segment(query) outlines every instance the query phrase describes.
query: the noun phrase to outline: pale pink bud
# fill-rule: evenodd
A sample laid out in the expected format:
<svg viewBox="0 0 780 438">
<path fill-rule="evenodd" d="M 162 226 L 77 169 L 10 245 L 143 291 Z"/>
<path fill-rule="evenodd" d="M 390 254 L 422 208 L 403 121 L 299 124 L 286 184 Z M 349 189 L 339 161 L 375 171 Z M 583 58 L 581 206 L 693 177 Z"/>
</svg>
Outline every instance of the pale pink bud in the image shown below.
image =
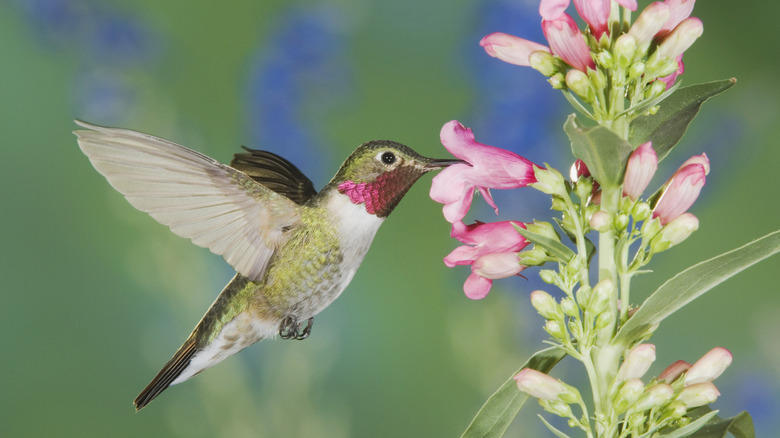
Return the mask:
<svg viewBox="0 0 780 438">
<path fill-rule="evenodd" d="M 536 51 L 544 51 L 549 53 L 550 49 L 547 46 L 511 35 L 499 32 L 495 32 L 484 37 L 479 44 L 484 48 L 488 55 L 509 63 L 522 66 L 530 66 L 529 60 L 530 54 Z"/>
<path fill-rule="evenodd" d="M 588 67 L 595 70 L 595 64 L 592 59 L 590 49 L 587 44 L 584 36 L 580 31 L 574 19 L 566 13 L 562 13 L 556 20 L 542 20 L 542 29 L 549 43 L 553 53 L 559 57 L 568 64 L 581 71 L 586 72 Z"/>
<path fill-rule="evenodd" d="M 685 379 L 685 386 L 705 382 L 710 382 L 721 375 L 732 362 L 733 357 L 729 350 L 721 347 L 716 347 L 700 358 L 690 369 L 686 374 Z"/>
<path fill-rule="evenodd" d="M 693 9 L 696 0 L 667 0 L 663 3 L 669 8 L 669 17 L 666 22 L 660 30 L 660 33 L 667 33 L 673 30 L 681 22 L 689 17 Z"/>
<path fill-rule="evenodd" d="M 590 227 L 595 230 L 600 232 L 604 232 L 611 228 L 612 222 L 610 214 L 608 212 L 601 210 L 594 212 L 591 216 L 589 223 Z"/>
<path fill-rule="evenodd" d="M 677 400 L 684 404 L 688 408 L 703 406 L 716 401 L 720 394 L 716 387 L 710 382 L 704 382 L 686 386 L 680 393 Z"/>
<path fill-rule="evenodd" d="M 645 8 L 636 20 L 631 26 L 628 33 L 635 38 L 640 47 L 650 43 L 655 36 L 663 27 L 668 20 L 670 15 L 670 11 L 668 6 L 661 2 L 654 2 Z"/>
<path fill-rule="evenodd" d="M 623 194 L 630 197 L 632 200 L 636 200 L 643 192 L 649 184 L 657 169 L 658 161 L 657 155 L 652 146 L 652 142 L 646 142 L 633 151 L 628 161 L 623 186 Z"/>
<path fill-rule="evenodd" d="M 693 157 L 684 163 L 667 182 L 664 186 L 664 190 L 653 211 L 653 218 L 659 217 L 662 225 L 666 224 L 688 210 L 698 197 L 702 188 L 706 181 L 705 177 L 709 170 L 709 161 L 705 154 Z"/>
<path fill-rule="evenodd" d="M 488 254 L 478 257 L 474 262 L 472 266 L 472 272 L 484 278 L 493 280 L 510 277 L 516 275 L 526 267 L 519 263 L 518 254 L 513 252 L 507 252 L 505 253 L 496 253 Z"/>
<path fill-rule="evenodd" d="M 682 360 L 678 360 L 669 366 L 659 375 L 658 380 L 665 383 L 671 383 L 678 379 L 681 375 L 689 370 L 692 365 Z"/>
<path fill-rule="evenodd" d="M 622 381 L 634 378 L 641 378 L 648 370 L 656 358 L 655 346 L 651 344 L 640 344 L 631 349 L 628 353 L 623 363 L 619 369 L 616 378 L 617 381 Z"/>
<path fill-rule="evenodd" d="M 663 59 L 674 59 L 685 52 L 703 33 L 703 23 L 697 18 L 688 18 L 683 21 L 662 41 L 657 50 L 658 56 Z"/>
<path fill-rule="evenodd" d="M 555 400 L 570 403 L 577 401 L 576 393 L 561 381 L 546 374 L 530 368 L 525 368 L 518 373 L 514 378 L 517 383 L 518 388 L 532 396 L 544 400 Z"/>
</svg>

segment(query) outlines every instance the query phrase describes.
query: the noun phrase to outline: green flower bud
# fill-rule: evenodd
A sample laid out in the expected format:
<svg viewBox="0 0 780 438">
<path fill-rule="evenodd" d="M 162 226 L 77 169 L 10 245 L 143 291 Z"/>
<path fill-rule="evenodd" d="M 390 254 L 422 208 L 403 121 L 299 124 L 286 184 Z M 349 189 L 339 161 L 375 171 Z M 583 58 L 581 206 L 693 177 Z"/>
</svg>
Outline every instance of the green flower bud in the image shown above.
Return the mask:
<svg viewBox="0 0 780 438">
<path fill-rule="evenodd" d="M 649 100 L 658 97 L 666 91 L 666 84 L 662 81 L 656 80 L 652 82 L 649 88 L 647 88 L 645 94 L 645 98 Z"/>
<path fill-rule="evenodd" d="M 629 218 L 627 214 L 621 213 L 615 217 L 614 224 L 615 229 L 618 230 L 625 230 L 627 227 L 629 222 Z"/>
<path fill-rule="evenodd" d="M 560 237 L 555 230 L 552 224 L 548 222 L 533 220 L 535 222 L 526 224 L 526 230 L 532 233 L 540 235 L 548 238 L 553 240 L 560 241 Z"/>
<path fill-rule="evenodd" d="M 561 323 L 555 320 L 548 320 L 544 326 L 544 330 L 554 338 L 561 340 L 565 339 L 567 337 L 564 328 Z"/>
<path fill-rule="evenodd" d="M 570 319 L 567 324 L 570 332 L 575 339 L 579 340 L 583 338 L 583 332 L 582 327 L 578 322 L 578 321 L 574 319 Z"/>
<path fill-rule="evenodd" d="M 600 51 L 596 57 L 597 63 L 605 69 L 610 70 L 613 68 L 614 64 L 613 56 L 610 52 L 606 51 Z"/>
<path fill-rule="evenodd" d="M 615 297 L 616 292 L 614 282 L 610 279 L 605 279 L 596 284 L 592 291 L 592 297 L 587 309 L 595 314 L 599 314 L 605 311 L 609 304 Z"/>
<path fill-rule="evenodd" d="M 542 74 L 547 77 L 551 77 L 557 70 L 555 59 L 552 54 L 544 50 L 541 50 L 530 53 L 529 57 L 529 65 Z"/>
<path fill-rule="evenodd" d="M 573 414 L 570 405 L 559 401 L 539 399 L 539 403 L 546 411 L 558 416 L 566 418 L 570 418 Z"/>
<path fill-rule="evenodd" d="M 635 204 L 632 210 L 631 214 L 636 221 L 644 221 L 650 216 L 651 210 L 648 203 L 640 202 Z"/>
<path fill-rule="evenodd" d="M 592 180 L 586 178 L 582 178 L 576 183 L 575 187 L 575 191 L 580 200 L 587 200 L 592 193 L 593 188 L 593 184 Z"/>
<path fill-rule="evenodd" d="M 595 97 L 595 93 L 591 84 L 586 74 L 578 69 L 572 69 L 567 72 L 565 80 L 566 86 L 576 94 L 582 98 L 585 102 L 590 103 L 594 101 Z"/>
<path fill-rule="evenodd" d="M 658 253 L 680 243 L 688 238 L 692 233 L 698 229 L 699 223 L 698 219 L 693 215 L 689 213 L 684 213 L 667 224 L 650 242 L 650 247 L 652 251 Z"/>
<path fill-rule="evenodd" d="M 635 38 L 628 34 L 623 34 L 616 40 L 614 47 L 614 51 L 617 57 L 617 62 L 620 67 L 625 69 L 629 67 L 634 58 L 637 48 L 637 42 Z"/>
<path fill-rule="evenodd" d="M 590 81 L 594 89 L 599 90 L 606 88 L 607 80 L 606 76 L 600 68 L 595 70 L 589 70 L 588 76 L 590 77 Z"/>
<path fill-rule="evenodd" d="M 557 211 L 564 211 L 568 208 L 566 203 L 560 196 L 554 195 L 552 198 L 551 209 Z"/>
<path fill-rule="evenodd" d="M 610 312 L 606 312 L 598 315 L 594 323 L 594 327 L 597 331 L 605 328 L 611 325 L 614 319 L 614 315 Z"/>
<path fill-rule="evenodd" d="M 571 317 L 575 318 L 579 317 L 580 313 L 579 308 L 573 299 L 567 297 L 560 301 L 560 307 L 564 314 Z"/>
<path fill-rule="evenodd" d="M 565 87 L 565 78 L 563 74 L 561 73 L 556 73 L 548 79 L 548 81 L 554 89 L 564 89 Z"/>
<path fill-rule="evenodd" d="M 585 307 L 590 300 L 591 296 L 591 287 L 585 286 L 577 290 L 576 294 L 576 298 L 579 305 Z"/>
<path fill-rule="evenodd" d="M 589 220 L 589 224 L 591 228 L 601 233 L 609 231 L 612 227 L 613 222 L 609 213 L 603 210 L 599 210 L 592 214 Z"/>
<path fill-rule="evenodd" d="M 545 168 L 538 167 L 534 165 L 533 169 L 536 182 L 529 185 L 547 194 L 552 194 L 561 196 L 565 196 L 567 193 L 564 176 L 559 171 L 549 166 Z"/>
<path fill-rule="evenodd" d="M 640 398 L 644 390 L 644 384 L 639 378 L 634 378 L 624 382 L 613 403 L 615 410 L 619 413 L 623 413 Z"/>
<path fill-rule="evenodd" d="M 557 280 L 557 275 L 554 271 L 550 270 L 540 270 L 539 275 L 542 280 L 546 283 L 551 284 L 555 284 Z"/>
<path fill-rule="evenodd" d="M 551 258 L 544 249 L 534 246 L 533 249 L 521 252 L 518 254 L 521 264 L 525 266 L 540 266 L 547 262 L 551 260 Z"/>
<path fill-rule="evenodd" d="M 662 384 L 657 384 L 648 389 L 637 402 L 633 409 L 640 412 L 663 406 L 671 400 L 674 396 L 674 390 L 671 385 L 660 383 Z"/>
<path fill-rule="evenodd" d="M 646 70 L 646 63 L 639 61 L 632 64 L 629 68 L 629 78 L 632 80 L 636 80 L 644 74 Z"/>
<path fill-rule="evenodd" d="M 560 306 L 556 302 L 554 298 L 544 291 L 540 290 L 533 291 L 530 296 L 532 306 L 536 309 L 538 313 L 546 319 L 551 320 L 562 321 L 564 318 L 564 314 Z"/>
</svg>

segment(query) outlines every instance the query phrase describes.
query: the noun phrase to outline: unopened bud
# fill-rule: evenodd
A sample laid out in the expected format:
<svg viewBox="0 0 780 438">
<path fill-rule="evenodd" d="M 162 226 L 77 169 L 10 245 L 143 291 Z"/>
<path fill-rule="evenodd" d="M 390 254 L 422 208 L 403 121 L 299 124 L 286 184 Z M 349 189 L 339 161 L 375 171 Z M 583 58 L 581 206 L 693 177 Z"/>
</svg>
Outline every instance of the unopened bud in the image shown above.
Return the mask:
<svg viewBox="0 0 780 438">
<path fill-rule="evenodd" d="M 623 194 L 633 200 L 637 200 L 649 184 L 657 169 L 658 161 L 657 153 L 652 147 L 652 142 L 646 142 L 635 149 L 630 156 L 627 164 L 623 186 Z"/>
<path fill-rule="evenodd" d="M 591 175 L 589 170 L 586 164 L 581 159 L 577 159 L 572 165 L 570 169 L 570 179 L 573 183 L 577 181 L 584 177 L 587 177 Z"/>
<path fill-rule="evenodd" d="M 579 340 L 583 338 L 583 331 L 582 327 L 576 319 L 570 319 L 567 325 L 571 334 L 574 338 L 574 339 Z"/>
<path fill-rule="evenodd" d="M 564 319 L 564 315 L 560 307 L 556 302 L 554 298 L 546 292 L 541 290 L 533 291 L 530 296 L 532 306 L 535 308 L 540 315 L 549 320 L 556 320 L 560 321 Z"/>
<path fill-rule="evenodd" d="M 576 182 L 575 189 L 576 193 L 580 200 L 587 200 L 591 196 L 593 188 L 593 184 L 592 180 L 588 179 L 582 179 Z"/>
<path fill-rule="evenodd" d="M 576 94 L 581 97 L 584 101 L 589 103 L 594 101 L 595 97 L 595 93 L 587 76 L 584 72 L 576 69 L 572 69 L 567 72 L 565 80 L 566 86 Z"/>
<path fill-rule="evenodd" d="M 681 375 L 689 370 L 692 365 L 682 360 L 677 360 L 661 372 L 658 378 L 659 382 L 667 383 L 671 383 L 677 380 Z"/>
<path fill-rule="evenodd" d="M 577 302 L 582 306 L 586 306 L 589 302 L 591 297 L 591 288 L 587 286 L 584 286 L 577 290 L 576 295 Z"/>
<path fill-rule="evenodd" d="M 566 333 L 564 327 L 558 321 L 552 320 L 548 320 L 544 326 L 544 330 L 554 338 L 561 340 L 566 339 Z"/>
<path fill-rule="evenodd" d="M 544 410 L 553 414 L 564 418 L 568 418 L 572 416 L 572 412 L 571 408 L 569 404 L 558 401 L 550 400 L 544 400 L 540 399 L 540 404 Z"/>
<path fill-rule="evenodd" d="M 575 318 L 579 316 L 579 308 L 576 303 L 572 299 L 567 297 L 560 301 L 560 307 L 565 315 Z"/>
<path fill-rule="evenodd" d="M 656 358 L 655 350 L 655 346 L 651 344 L 640 344 L 631 349 L 627 354 L 623 363 L 619 369 L 616 378 L 617 382 L 634 378 L 641 378 L 648 370 Z"/>
<path fill-rule="evenodd" d="M 624 69 L 628 68 L 635 56 L 637 48 L 637 42 L 635 38 L 629 34 L 622 34 L 615 43 L 614 51 L 617 56 L 617 62 L 620 67 Z"/>
<path fill-rule="evenodd" d="M 610 230 L 612 226 L 612 221 L 609 213 L 603 210 L 599 210 L 592 214 L 590 218 L 589 223 L 590 227 L 595 230 L 602 233 Z"/>
<path fill-rule="evenodd" d="M 646 69 L 646 63 L 639 61 L 633 63 L 629 68 L 629 79 L 634 80 L 640 77 L 645 73 Z"/>
<path fill-rule="evenodd" d="M 614 315 L 610 312 L 604 312 L 599 314 L 594 323 L 594 327 L 597 331 L 608 327 L 613 324 L 614 319 Z"/>
<path fill-rule="evenodd" d="M 602 313 L 605 309 L 606 310 L 610 302 L 615 298 L 616 294 L 615 285 L 611 279 L 605 279 L 601 281 L 593 288 L 591 300 L 586 309 L 596 314 Z"/>
<path fill-rule="evenodd" d="M 604 73 L 600 68 L 595 70 L 589 70 L 589 75 L 591 83 L 594 89 L 599 90 L 606 88 L 607 79 Z"/>
<path fill-rule="evenodd" d="M 614 226 L 616 230 L 624 230 L 627 228 L 629 221 L 629 216 L 623 213 L 620 213 L 615 217 L 614 222 Z"/>
<path fill-rule="evenodd" d="M 536 179 L 535 183 L 529 185 L 547 194 L 552 194 L 562 196 L 566 196 L 567 192 L 564 178 L 559 171 L 549 166 L 545 168 L 534 166 L 534 175 Z"/>
<path fill-rule="evenodd" d="M 670 59 L 674 59 L 685 52 L 703 33 L 703 27 L 702 22 L 697 18 L 691 17 L 684 20 L 679 24 L 674 29 L 661 43 L 657 49 L 657 53 L 660 58 Z"/>
<path fill-rule="evenodd" d="M 568 208 L 566 202 L 559 196 L 555 195 L 552 197 L 551 208 L 552 210 L 559 211 L 564 211 Z"/>
<path fill-rule="evenodd" d="M 540 50 L 531 53 L 528 58 L 530 66 L 545 76 L 549 77 L 556 73 L 557 69 L 556 67 L 555 58 L 548 51 Z"/>
<path fill-rule="evenodd" d="M 691 385 L 704 382 L 710 382 L 721 375 L 732 362 L 733 356 L 727 349 L 720 347 L 716 347 L 700 358 L 688 371 L 685 376 L 685 385 Z"/>
<path fill-rule="evenodd" d="M 532 233 L 540 235 L 548 238 L 553 240 L 560 241 L 560 237 L 555 230 L 552 224 L 548 222 L 534 220 L 534 223 L 526 223 L 526 230 Z"/>
<path fill-rule="evenodd" d="M 548 400 L 557 401 L 565 403 L 577 403 L 581 398 L 578 390 L 546 374 L 530 368 L 525 368 L 518 373 L 514 378 L 520 390 L 528 394 L 541 400 Z"/>
<path fill-rule="evenodd" d="M 662 406 L 669 402 L 674 397 L 674 390 L 671 385 L 661 383 L 653 386 L 646 391 L 634 407 L 635 411 L 644 411 Z"/>
<path fill-rule="evenodd" d="M 554 89 L 564 89 L 565 87 L 565 78 L 563 74 L 561 73 L 556 73 L 548 79 L 548 81 Z"/>
<path fill-rule="evenodd" d="M 618 393 L 613 405 L 615 409 L 618 413 L 623 413 L 640 398 L 644 390 L 644 384 L 639 378 L 633 378 L 624 382 Z"/>
<path fill-rule="evenodd" d="M 686 240 L 692 233 L 698 229 L 699 223 L 698 219 L 693 215 L 689 213 L 683 213 L 663 227 L 659 233 L 651 240 L 650 245 L 651 250 L 657 253 L 670 248 Z"/>
<path fill-rule="evenodd" d="M 720 393 L 715 386 L 710 382 L 703 382 L 687 386 L 682 390 L 677 399 L 680 403 L 683 403 L 688 409 L 706 405 L 716 401 Z"/>
<path fill-rule="evenodd" d="M 635 204 L 632 210 L 631 214 L 635 221 L 643 221 L 649 217 L 652 211 L 649 205 L 645 202 L 640 202 Z"/>
<path fill-rule="evenodd" d="M 553 259 L 548 254 L 544 249 L 535 246 L 533 249 L 527 250 L 519 253 L 520 263 L 525 266 L 540 266 Z"/>
<path fill-rule="evenodd" d="M 635 38 L 640 47 L 644 50 L 663 27 L 669 18 L 670 13 L 669 6 L 662 2 L 653 2 L 643 10 L 631 26 L 628 33 Z"/>
<path fill-rule="evenodd" d="M 554 271 L 550 270 L 540 270 L 539 275 L 542 280 L 546 283 L 551 284 L 555 284 L 557 280 L 557 275 Z"/>
<path fill-rule="evenodd" d="M 610 70 L 614 67 L 614 61 L 613 57 L 611 53 L 607 51 L 600 51 L 596 57 L 598 64 L 605 69 Z"/>
</svg>

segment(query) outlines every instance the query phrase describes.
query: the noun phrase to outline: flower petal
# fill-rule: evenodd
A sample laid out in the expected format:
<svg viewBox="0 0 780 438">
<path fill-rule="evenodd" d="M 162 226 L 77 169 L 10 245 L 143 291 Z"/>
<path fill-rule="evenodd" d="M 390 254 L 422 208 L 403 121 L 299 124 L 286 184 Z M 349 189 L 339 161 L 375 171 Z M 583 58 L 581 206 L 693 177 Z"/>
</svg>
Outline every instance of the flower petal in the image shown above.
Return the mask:
<svg viewBox="0 0 780 438">
<path fill-rule="evenodd" d="M 464 283 L 464 291 L 467 297 L 473 300 L 483 299 L 489 292 L 492 285 L 492 280 L 487 279 L 480 276 L 478 274 L 472 273 L 466 280 Z"/>
<path fill-rule="evenodd" d="M 588 67 L 595 69 L 595 64 L 591 57 L 591 53 L 584 37 L 577 26 L 573 18 L 564 12 L 560 17 L 554 20 L 542 20 L 542 29 L 550 45 L 552 52 L 573 67 L 581 71 L 586 72 Z"/>
<path fill-rule="evenodd" d="M 530 54 L 536 51 L 545 51 L 549 53 L 550 49 L 544 45 L 507 34 L 499 32 L 495 32 L 484 37 L 479 44 L 484 48 L 488 55 L 509 63 L 522 66 L 530 66 L 529 59 Z"/>
</svg>

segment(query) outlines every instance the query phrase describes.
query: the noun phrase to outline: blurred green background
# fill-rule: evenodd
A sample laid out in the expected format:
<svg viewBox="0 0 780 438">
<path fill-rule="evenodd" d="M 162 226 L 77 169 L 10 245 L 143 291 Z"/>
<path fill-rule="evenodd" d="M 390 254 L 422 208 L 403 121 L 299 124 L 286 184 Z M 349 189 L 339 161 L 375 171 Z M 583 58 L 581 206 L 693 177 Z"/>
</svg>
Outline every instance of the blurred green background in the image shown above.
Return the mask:
<svg viewBox="0 0 780 438">
<path fill-rule="evenodd" d="M 560 126 L 569 110 L 538 73 L 490 59 L 476 44 L 485 33 L 502 31 L 540 40 L 536 2 L 521 0 L 366 0 L 189 2 L 185 1 L 11 0 L 0 3 L 0 108 L 2 213 L 0 271 L 0 436 L 377 437 L 458 437 L 484 400 L 545 340 L 541 318 L 529 308 L 528 293 L 540 286 L 534 268 L 526 271 L 529 280 L 498 281 L 488 298 L 473 303 L 460 290 L 469 269 L 446 269 L 440 260 L 455 246 L 438 206 L 427 198 L 430 176 L 418 183 L 383 227 L 357 276 L 341 298 L 318 317 L 313 335 L 304 342 L 263 341 L 192 380 L 171 389 L 137 415 L 130 402 L 179 346 L 233 272 L 221 258 L 178 237 L 127 203 L 91 166 L 72 136 L 73 118 L 143 131 L 179 142 L 226 163 L 242 144 L 290 156 L 321 188 L 355 146 L 369 139 L 388 138 L 408 144 L 426 156 L 447 156 L 437 139 L 440 125 L 454 118 L 474 128 L 478 139 L 566 170 L 571 162 Z M 685 267 L 778 229 L 780 209 L 773 179 L 780 167 L 778 108 L 778 3 L 710 0 L 697 3 L 694 15 L 704 20 L 705 34 L 686 55 L 685 84 L 736 77 L 738 85 L 706 105 L 681 144 L 663 165 L 653 184 L 660 184 L 689 156 L 706 151 L 713 165 L 702 197 L 691 211 L 701 219 L 701 229 L 682 246 L 653 259 L 654 274 L 635 280 L 637 303 L 664 280 Z M 653 374 L 678 358 L 692 362 L 716 345 L 734 352 L 734 364 L 717 383 L 723 397 L 715 405 L 727 416 L 747 408 L 754 416 L 760 437 L 780 428 L 780 264 L 775 257 L 717 288 L 665 322 L 654 337 L 658 355 Z M 548 218 L 543 197 L 517 191 L 497 195 L 505 219 Z M 546 436 L 535 416 L 541 409 L 532 402 L 509 431 L 511 436 Z M 566 361 L 554 374 L 574 383 L 582 376 Z M 495 220 L 485 208 L 473 218 Z"/>
</svg>

